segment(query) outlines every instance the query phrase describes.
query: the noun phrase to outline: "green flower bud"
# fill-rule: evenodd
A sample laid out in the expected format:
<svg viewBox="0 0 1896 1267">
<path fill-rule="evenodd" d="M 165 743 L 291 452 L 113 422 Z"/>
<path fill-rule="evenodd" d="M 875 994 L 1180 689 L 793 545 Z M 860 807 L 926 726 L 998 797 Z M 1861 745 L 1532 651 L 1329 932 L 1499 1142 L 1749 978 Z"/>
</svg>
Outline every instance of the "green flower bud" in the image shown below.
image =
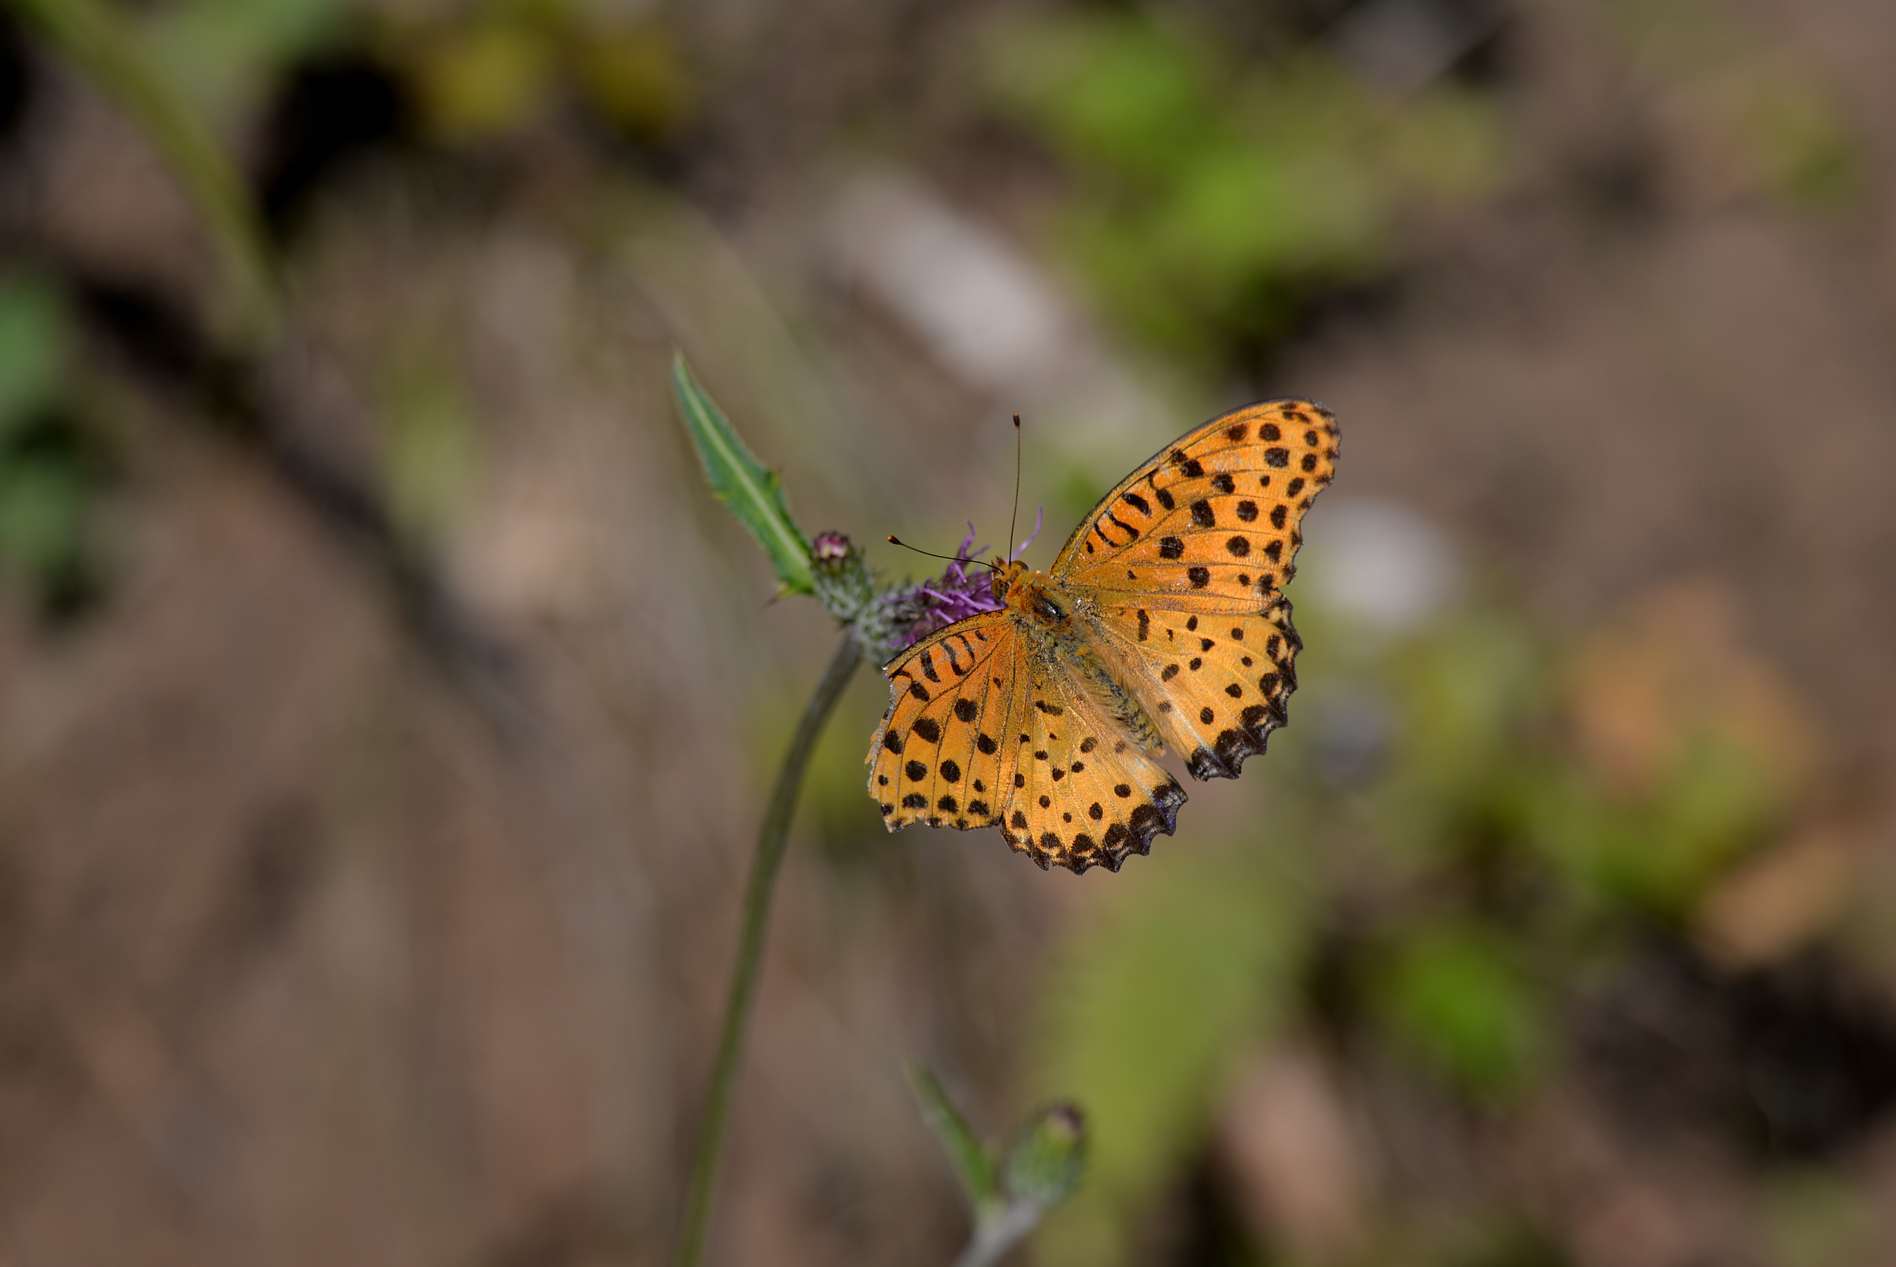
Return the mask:
<svg viewBox="0 0 1896 1267">
<path fill-rule="evenodd" d="M 1042 1110 L 1021 1129 L 1008 1151 L 1003 1164 L 1003 1186 L 1010 1199 L 1032 1203 L 1046 1210 L 1066 1200 L 1077 1188 L 1084 1172 L 1086 1136 L 1083 1115 L 1075 1105 L 1060 1102 Z"/>
</svg>

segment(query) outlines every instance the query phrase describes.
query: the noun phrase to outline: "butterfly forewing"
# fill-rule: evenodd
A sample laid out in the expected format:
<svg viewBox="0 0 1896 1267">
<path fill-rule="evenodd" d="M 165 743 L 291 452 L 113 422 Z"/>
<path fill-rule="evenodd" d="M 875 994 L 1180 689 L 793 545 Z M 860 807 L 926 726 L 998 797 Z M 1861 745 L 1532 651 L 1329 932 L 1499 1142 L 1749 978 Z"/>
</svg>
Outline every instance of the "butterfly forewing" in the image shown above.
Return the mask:
<svg viewBox="0 0 1896 1267">
<path fill-rule="evenodd" d="M 1281 400 L 1239 409 L 1210 421 L 1162 450 L 1109 493 L 1081 522 L 1055 562 L 1051 573 L 1061 583 L 1094 591 L 1103 604 L 1119 597 L 1144 598 L 1143 606 L 1207 612 L 1257 612 L 1294 574 L 1294 557 L 1301 542 L 1301 520 L 1317 494 L 1333 479 L 1338 437 L 1334 416 L 1320 406 L 1303 400 Z"/>
<path fill-rule="evenodd" d="M 1010 618 L 999 612 L 966 619 L 913 646 L 884 668 L 891 685 L 891 705 L 869 748 L 869 790 L 890 830 L 914 823 L 970 828 L 999 823 L 1004 790 L 1010 788 L 1015 754 L 1012 745 L 1004 744 L 1025 693 L 1024 653 Z"/>
</svg>

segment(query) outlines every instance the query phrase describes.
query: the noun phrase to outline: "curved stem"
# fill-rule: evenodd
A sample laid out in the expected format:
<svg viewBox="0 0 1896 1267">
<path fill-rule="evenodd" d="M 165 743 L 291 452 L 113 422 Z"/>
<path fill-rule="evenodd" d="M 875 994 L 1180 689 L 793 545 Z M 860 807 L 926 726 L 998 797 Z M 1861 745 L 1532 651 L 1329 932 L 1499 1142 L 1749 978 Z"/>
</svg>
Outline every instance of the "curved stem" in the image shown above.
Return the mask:
<svg viewBox="0 0 1896 1267">
<path fill-rule="evenodd" d="M 97 0 L 21 0 L 23 10 L 76 64 L 121 105 L 157 151 L 205 221 L 214 245 L 223 259 L 232 296 L 231 337 L 248 351 L 255 351 L 273 337 L 279 321 L 277 277 L 259 214 L 242 178 L 212 132 L 180 96 L 131 36 L 117 8 Z"/>
<path fill-rule="evenodd" d="M 1040 1206 L 1032 1202 L 1017 1202 L 991 1212 L 985 1210 L 978 1213 L 975 1228 L 970 1241 L 956 1261 L 955 1267 L 994 1267 L 1022 1240 L 1034 1230 L 1044 1213 Z"/>
<path fill-rule="evenodd" d="M 696 1267 L 702 1257 L 732 1091 L 754 995 L 777 873 L 785 851 L 788 831 L 807 766 L 822 729 L 861 659 L 862 651 L 853 633 L 846 632 L 800 719 L 781 766 L 760 831 L 747 882 L 740 939 L 733 968 L 704 1119 L 699 1130 L 683 1228 L 675 1261 L 678 1267 Z"/>
</svg>

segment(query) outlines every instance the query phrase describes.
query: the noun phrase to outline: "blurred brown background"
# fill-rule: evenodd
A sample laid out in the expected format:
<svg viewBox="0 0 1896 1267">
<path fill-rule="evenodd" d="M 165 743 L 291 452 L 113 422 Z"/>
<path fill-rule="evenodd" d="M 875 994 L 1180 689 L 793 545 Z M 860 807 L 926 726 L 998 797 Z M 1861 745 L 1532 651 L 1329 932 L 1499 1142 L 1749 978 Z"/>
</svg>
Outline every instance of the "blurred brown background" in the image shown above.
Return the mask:
<svg viewBox="0 0 1896 1267">
<path fill-rule="evenodd" d="M 1050 1096 L 1081 1102 L 1094 1132 L 1087 1185 L 1021 1255 L 1041 1264 L 1846 1265 L 1896 1262 L 1896 855 L 1892 855 L 1896 596 L 1896 10 L 1881 0 L 1193 0 L 1181 4 L 504 0 L 21 0 L 0 12 L 0 1263 L 588 1265 L 660 1263 L 671 1248 L 752 838 L 774 765 L 833 636 L 814 603 L 771 599 L 768 568 L 704 486 L 667 394 L 676 345 L 783 482 L 802 525 L 952 548 L 969 520 L 998 544 L 1012 478 L 1011 410 L 1025 413 L 1025 503 L 1047 508 L 1039 567 L 1094 496 L 1178 431 L 1249 398 L 1309 393 L 1339 413 L 1344 455 L 1291 591 L 1308 645 L 1291 727 L 1241 781 L 1194 787 L 1178 833 L 1118 875 L 1041 874 L 989 833 L 884 835 L 860 779 L 883 688 L 864 672 L 820 750 L 792 839 L 711 1242 L 714 1263 L 949 1263 L 966 1231 L 950 1174 L 904 1086 L 904 1061 L 924 1060 L 996 1135 Z M 273 329 L 247 303 L 230 224 L 206 219 L 145 131 L 156 109 L 112 61 L 91 69 L 48 33 L 93 8 L 236 160 L 283 284 Z M 875 547 L 892 579 L 928 563 Z"/>
</svg>

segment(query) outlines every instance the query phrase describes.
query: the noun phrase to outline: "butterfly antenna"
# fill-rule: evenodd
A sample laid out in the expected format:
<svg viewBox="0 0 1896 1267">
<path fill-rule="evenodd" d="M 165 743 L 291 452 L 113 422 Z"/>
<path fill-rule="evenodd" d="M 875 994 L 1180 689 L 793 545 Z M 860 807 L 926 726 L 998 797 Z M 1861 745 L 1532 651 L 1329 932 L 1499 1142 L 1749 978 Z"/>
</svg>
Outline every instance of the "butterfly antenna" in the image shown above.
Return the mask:
<svg viewBox="0 0 1896 1267">
<path fill-rule="evenodd" d="M 1021 452 L 1022 448 L 1020 415 L 1017 411 L 1012 416 L 1014 428 L 1016 432 L 1016 479 L 1014 489 L 1013 506 L 1010 512 L 1009 546 L 1006 558 L 1011 562 L 1014 557 L 1014 540 L 1016 527 L 1021 480 Z"/>
<path fill-rule="evenodd" d="M 993 564 L 983 560 L 964 557 L 957 555 L 948 555 L 920 549 L 902 541 L 894 535 L 890 535 L 885 538 L 889 543 L 929 557 L 967 565 L 975 565 L 993 568 Z"/>
</svg>

